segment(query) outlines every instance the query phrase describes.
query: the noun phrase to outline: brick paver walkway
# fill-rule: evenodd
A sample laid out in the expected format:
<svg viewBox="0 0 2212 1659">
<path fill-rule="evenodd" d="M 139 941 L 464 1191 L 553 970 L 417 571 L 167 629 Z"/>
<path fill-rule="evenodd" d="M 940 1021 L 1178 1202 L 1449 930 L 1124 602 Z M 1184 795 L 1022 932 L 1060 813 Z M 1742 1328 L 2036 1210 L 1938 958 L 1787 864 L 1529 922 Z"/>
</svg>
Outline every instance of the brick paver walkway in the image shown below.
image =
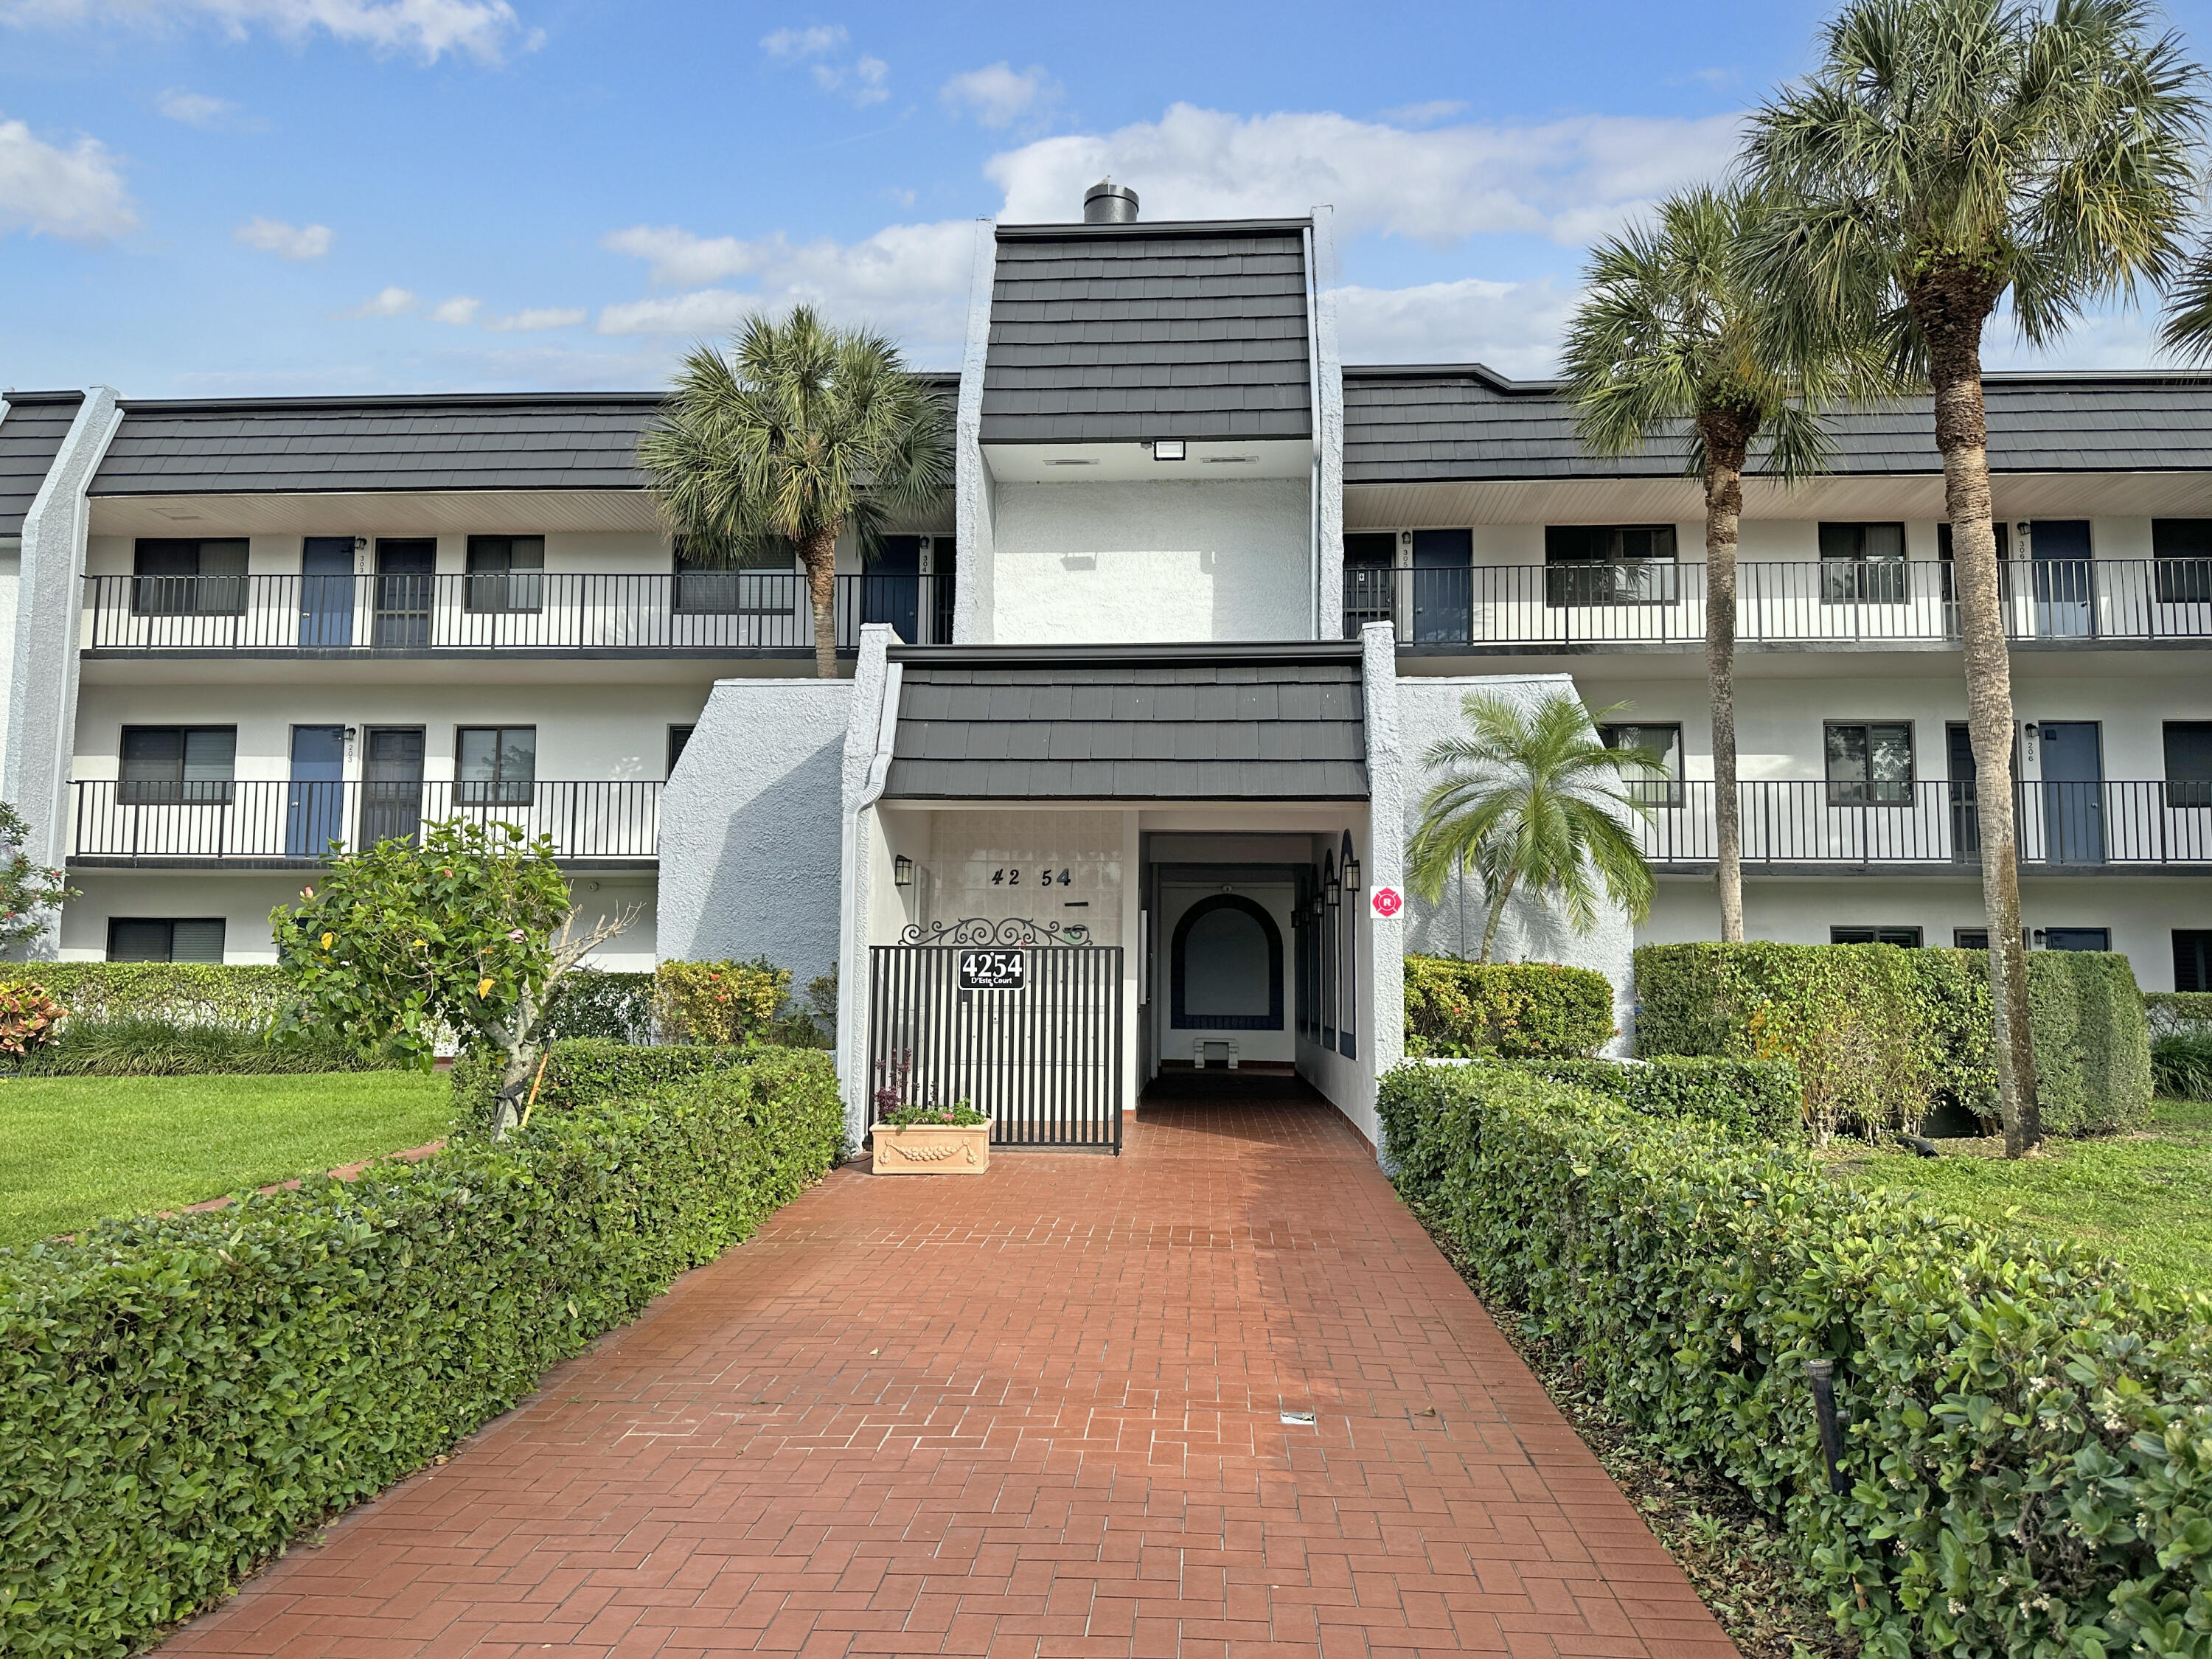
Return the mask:
<svg viewBox="0 0 2212 1659">
<path fill-rule="evenodd" d="M 555 1654 L 686 1659 L 705 1653 L 1229 1656 L 1443 1653 L 1734 1656 L 1693 1592 L 1394 1195 L 1354 1133 L 1292 1085 L 1248 1082 L 1261 1098 L 1146 1108 L 1122 1157 L 1000 1153 L 984 1178 L 878 1178 L 848 1167 L 786 1209 L 753 1241 L 685 1279 L 636 1323 L 550 1376 L 541 1394 L 435 1468 L 349 1516 L 167 1644 L 166 1655 L 399 1659 Z"/>
</svg>

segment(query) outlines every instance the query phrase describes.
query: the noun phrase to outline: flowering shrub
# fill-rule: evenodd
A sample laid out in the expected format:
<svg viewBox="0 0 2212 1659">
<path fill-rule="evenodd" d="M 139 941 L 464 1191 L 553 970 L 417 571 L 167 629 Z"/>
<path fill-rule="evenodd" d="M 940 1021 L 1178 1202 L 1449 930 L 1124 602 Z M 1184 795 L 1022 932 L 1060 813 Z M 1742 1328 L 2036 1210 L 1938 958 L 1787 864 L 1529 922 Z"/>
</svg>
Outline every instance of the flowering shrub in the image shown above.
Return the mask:
<svg viewBox="0 0 2212 1659">
<path fill-rule="evenodd" d="M 1602 974 L 1550 963 L 1483 963 L 1440 957 L 1408 956 L 1405 960 L 1406 1051 L 1409 1056 L 1532 1058 L 1569 1058 L 1592 1055 L 1614 1035 L 1613 986 Z"/>
<path fill-rule="evenodd" d="M 791 974 L 761 957 L 749 961 L 663 962 L 655 972 L 664 1029 L 677 1041 L 723 1046 L 766 1040 L 789 994 Z"/>
<path fill-rule="evenodd" d="M 55 1040 L 55 1024 L 68 1012 L 35 983 L 23 983 L 0 988 L 0 1054 L 21 1058 Z"/>
<path fill-rule="evenodd" d="M 66 886 L 63 871 L 34 864 L 22 849 L 31 828 L 12 805 L 0 801 L 0 949 L 34 939 L 46 932 L 52 916 L 64 902 L 81 895 Z"/>
<path fill-rule="evenodd" d="M 975 1109 L 964 1100 L 948 1106 L 907 1104 L 882 1112 L 876 1122 L 896 1130 L 913 1126 L 935 1126 L 975 1127 L 991 1121 L 988 1115 Z"/>
</svg>

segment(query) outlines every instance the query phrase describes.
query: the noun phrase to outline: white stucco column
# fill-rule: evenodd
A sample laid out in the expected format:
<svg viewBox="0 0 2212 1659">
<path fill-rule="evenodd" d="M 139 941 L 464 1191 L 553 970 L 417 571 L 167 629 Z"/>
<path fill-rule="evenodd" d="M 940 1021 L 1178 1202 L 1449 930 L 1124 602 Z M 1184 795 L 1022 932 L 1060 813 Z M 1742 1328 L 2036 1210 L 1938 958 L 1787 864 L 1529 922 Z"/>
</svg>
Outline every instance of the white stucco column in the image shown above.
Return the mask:
<svg viewBox="0 0 2212 1659">
<path fill-rule="evenodd" d="M 890 766 L 897 718 L 898 668 L 887 659 L 896 634 L 890 624 L 874 623 L 861 627 L 842 769 L 838 1061 L 849 1137 L 856 1143 L 869 1122 L 867 1030 L 870 958 L 868 937 L 872 889 L 875 804 L 883 793 Z"/>
<path fill-rule="evenodd" d="M 994 224 L 987 220 L 977 222 L 955 431 L 956 525 L 958 539 L 958 568 L 955 580 L 953 643 L 991 643 L 994 638 L 994 519 L 991 477 L 980 446 L 980 426 L 995 270 L 996 240 Z"/>
<path fill-rule="evenodd" d="M 30 821 L 31 836 L 23 851 L 38 865 L 64 866 L 70 847 L 70 796 L 79 681 L 81 582 L 88 526 L 88 486 L 122 419 L 114 390 L 97 386 L 88 391 L 23 521 L 4 759 L 0 761 L 0 792 Z M 27 950 L 32 957 L 51 957 L 58 946 L 55 925 Z"/>
<path fill-rule="evenodd" d="M 1342 371 L 1337 340 L 1334 291 L 1337 280 L 1332 208 L 1323 205 L 1313 207 L 1314 354 L 1316 469 L 1317 636 L 1331 641 L 1343 636 L 1343 492 L 1344 425 Z"/>
<path fill-rule="evenodd" d="M 1407 916 L 1402 906 L 1394 919 L 1376 916 L 1372 897 L 1386 888 L 1404 894 L 1407 775 L 1401 735 L 1394 629 L 1389 622 L 1370 622 L 1362 628 L 1364 691 L 1370 795 L 1370 864 L 1364 895 L 1371 945 L 1370 1003 L 1367 1013 L 1370 1076 L 1378 1078 L 1403 1059 L 1403 963 Z"/>
</svg>

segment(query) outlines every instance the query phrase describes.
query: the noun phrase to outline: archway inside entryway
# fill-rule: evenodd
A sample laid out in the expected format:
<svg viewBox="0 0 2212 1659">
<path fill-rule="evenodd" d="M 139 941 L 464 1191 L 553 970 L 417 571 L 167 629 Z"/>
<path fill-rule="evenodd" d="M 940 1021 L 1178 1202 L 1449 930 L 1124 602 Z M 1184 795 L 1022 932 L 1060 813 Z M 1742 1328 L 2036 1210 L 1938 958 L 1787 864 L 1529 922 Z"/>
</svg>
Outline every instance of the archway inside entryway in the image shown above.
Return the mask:
<svg viewBox="0 0 2212 1659">
<path fill-rule="evenodd" d="M 1170 949 L 1170 1028 L 1178 1032 L 1280 1032 L 1284 1028 L 1284 948 L 1280 929 L 1265 906 L 1242 893 L 1223 892 L 1200 900 L 1184 911 L 1176 926 Z"/>
</svg>

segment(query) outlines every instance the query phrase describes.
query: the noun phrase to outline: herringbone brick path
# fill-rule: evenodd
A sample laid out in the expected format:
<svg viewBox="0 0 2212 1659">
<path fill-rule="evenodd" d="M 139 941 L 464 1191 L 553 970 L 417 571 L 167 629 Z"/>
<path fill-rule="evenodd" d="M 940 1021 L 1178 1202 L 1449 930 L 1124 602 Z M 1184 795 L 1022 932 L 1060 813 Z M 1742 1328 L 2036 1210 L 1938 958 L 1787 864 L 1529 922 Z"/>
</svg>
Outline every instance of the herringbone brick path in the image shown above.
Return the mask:
<svg viewBox="0 0 2212 1659">
<path fill-rule="evenodd" d="M 1255 1098 L 1146 1108 L 1123 1156 L 1002 1152 L 983 1178 L 878 1178 L 848 1167 L 787 1208 L 754 1240 L 686 1278 L 637 1322 L 549 1376 L 540 1395 L 434 1468 L 332 1525 L 324 1547 L 297 1551 L 167 1644 L 165 1654 L 366 1659 L 591 1656 L 688 1659 L 709 1653 L 1217 1656 L 1442 1654 L 1734 1656 L 1732 1644 L 1387 1185 L 1342 1118 L 1291 1083 L 1245 1080 Z"/>
</svg>

